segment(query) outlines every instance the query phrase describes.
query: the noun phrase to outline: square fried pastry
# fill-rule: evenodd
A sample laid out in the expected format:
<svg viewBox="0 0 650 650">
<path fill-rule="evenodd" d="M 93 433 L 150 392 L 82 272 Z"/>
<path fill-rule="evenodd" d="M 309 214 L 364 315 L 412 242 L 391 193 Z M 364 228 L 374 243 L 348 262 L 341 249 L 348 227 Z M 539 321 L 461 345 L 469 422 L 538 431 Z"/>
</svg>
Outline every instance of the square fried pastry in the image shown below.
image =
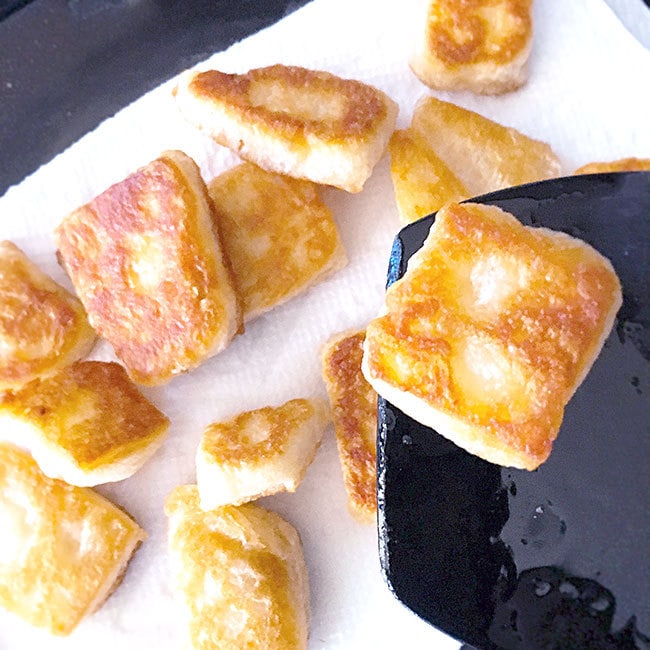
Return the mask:
<svg viewBox="0 0 650 650">
<path fill-rule="evenodd" d="M 227 506 L 206 512 L 200 508 L 197 486 L 179 486 L 167 497 L 165 509 L 169 524 L 169 544 L 173 582 L 187 625 L 188 647 L 194 650 L 242 650 L 306 650 L 309 624 L 309 591 L 308 576 L 301 542 L 297 531 L 278 515 L 253 504 Z"/>
<path fill-rule="evenodd" d="M 89 324 L 81 302 L 42 271 L 13 242 L 3 241 L 0 245 L 0 391 L 18 388 L 36 378 L 50 375 L 69 364 L 87 355 L 94 345 L 96 336 Z"/>
<path fill-rule="evenodd" d="M 413 51 L 409 62 L 412 70 L 421 81 L 432 88 L 444 90 L 466 90 L 483 94 L 499 94 L 511 91 L 523 85 L 528 77 L 527 64 L 531 50 L 533 34 L 532 23 L 532 0 L 420 0 Z"/>
<path fill-rule="evenodd" d="M 134 380 L 145 385 L 162 384 L 177 374 L 190 370 L 225 347 L 241 327 L 241 314 L 219 241 L 213 230 L 211 207 L 205 186 L 194 162 L 181 151 L 169 151 L 64 218 L 55 233 L 60 258 L 69 275 L 95 329 L 108 340 Z"/>
<path fill-rule="evenodd" d="M 162 444 L 170 421 L 143 396 L 129 379 L 123 367 L 116 363 L 96 361 L 82 361 L 75 363 L 49 378 L 34 381 L 19 390 L 0 395 L 0 438 L 30 451 L 44 473 L 53 478 L 60 478 L 73 485 L 88 486 L 121 480 L 134 474 L 154 453 Z"/>
<path fill-rule="evenodd" d="M 389 150 L 391 161 L 391 174 L 397 206 L 401 222 L 407 224 L 433 213 L 447 203 L 467 199 L 471 194 L 459 179 L 429 145 L 427 139 L 420 133 L 411 128 L 395 131 L 389 142 Z"/>
<path fill-rule="evenodd" d="M 196 455 L 197 482 L 201 500 L 201 507 L 207 510 L 227 504 L 239 504 L 282 491 L 294 492 L 314 458 L 325 429 L 331 421 L 329 411 L 325 403 L 318 400 L 293 399 L 278 407 L 266 407 L 242 413 L 230 420 L 209 425 L 204 431 Z"/>
<path fill-rule="evenodd" d="M 72 486 L 44 475 L 28 454 L 10 445 L 0 443 L 0 526 L 2 533 L 0 544 L 2 551 L 0 566 L 0 606 L 21 617 L 27 622 L 57 635 L 69 635 L 83 618 L 97 610 L 120 583 L 131 557 L 146 535 L 136 522 L 121 509 L 90 489 Z"/>
<path fill-rule="evenodd" d="M 578 168 L 574 173 L 579 174 L 603 173 L 610 172 L 643 171 L 650 171 L 650 159 L 645 159 L 633 157 L 605 162 L 592 162 Z"/>
<path fill-rule="evenodd" d="M 235 151 L 240 157 L 268 170 L 333 186 L 352 192 L 359 192 L 383 153 L 393 130 L 398 109 L 397 104 L 379 89 L 355 80 L 343 79 L 327 72 L 280 64 L 248 71 L 244 74 L 229 74 L 215 70 L 201 72 L 189 71 L 182 75 L 175 91 L 178 106 L 185 118 L 219 143 Z"/>
<path fill-rule="evenodd" d="M 415 107 L 409 132 L 417 134 L 421 142 L 435 153 L 461 181 L 471 197 L 504 188 L 559 176 L 561 172 L 560 161 L 547 144 L 529 137 L 512 128 L 501 125 L 479 114 L 433 97 L 422 97 Z"/>
<path fill-rule="evenodd" d="M 376 521 L 376 446 L 377 424 L 377 394 L 364 377 L 361 370 L 365 330 L 345 332 L 335 335 L 324 346 L 321 354 L 323 375 L 331 405 L 339 455 L 342 467 L 350 512 L 360 521 L 370 523 Z"/>
<path fill-rule="evenodd" d="M 387 289 L 385 314 L 368 324 L 363 365 L 364 374 L 376 391 L 418 422 L 433 428 L 464 449 L 491 462 L 531 470 L 547 460 L 561 423 L 565 406 L 589 370 L 610 331 L 622 299 L 619 281 L 609 260 L 582 241 L 549 229 L 526 227 L 509 214 L 495 207 L 468 203 L 447 205 L 439 212 L 423 247 L 410 258 L 406 274 Z"/>
<path fill-rule="evenodd" d="M 215 178 L 209 185 L 209 193 L 215 209 L 214 216 L 226 256 L 231 262 L 235 287 L 241 302 L 245 320 L 250 320 L 293 297 L 346 264 L 347 260 L 332 214 L 320 197 L 316 185 L 310 182 L 266 171 L 251 163 L 243 163 Z"/>
</svg>

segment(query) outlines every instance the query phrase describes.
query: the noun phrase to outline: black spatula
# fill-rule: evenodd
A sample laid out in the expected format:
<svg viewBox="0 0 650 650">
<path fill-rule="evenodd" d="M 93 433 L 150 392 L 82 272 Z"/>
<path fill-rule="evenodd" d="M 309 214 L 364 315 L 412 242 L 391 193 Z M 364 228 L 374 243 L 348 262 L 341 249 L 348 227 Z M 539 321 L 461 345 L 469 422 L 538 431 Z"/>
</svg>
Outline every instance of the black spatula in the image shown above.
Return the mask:
<svg viewBox="0 0 650 650">
<path fill-rule="evenodd" d="M 378 493 L 380 556 L 386 581 L 396 597 L 425 620 L 454 637 L 477 648 L 516 650 L 650 648 L 650 173 L 634 172 L 569 177 L 512 188 L 471 200 L 496 205 L 516 215 L 524 224 L 561 230 L 585 240 L 611 260 L 622 282 L 624 299 L 615 327 L 590 373 L 569 404 L 550 459 L 534 472 L 499 467 L 472 456 L 379 398 L 378 465 Z M 388 273 L 388 285 L 402 276 L 411 255 L 420 248 L 434 220 L 435 214 L 404 228 L 394 241 Z"/>
</svg>

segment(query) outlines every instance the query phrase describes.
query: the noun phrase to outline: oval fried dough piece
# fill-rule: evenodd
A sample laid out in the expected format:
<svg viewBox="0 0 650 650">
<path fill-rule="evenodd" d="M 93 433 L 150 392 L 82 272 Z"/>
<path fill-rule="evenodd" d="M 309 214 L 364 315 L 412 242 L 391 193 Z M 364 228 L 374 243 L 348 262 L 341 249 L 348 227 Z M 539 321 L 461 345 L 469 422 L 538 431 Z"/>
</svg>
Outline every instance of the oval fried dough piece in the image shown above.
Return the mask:
<svg viewBox="0 0 650 650">
<path fill-rule="evenodd" d="M 146 537 L 145 532 L 122 510 L 92 490 L 72 486 L 44 475 L 29 455 L 7 444 L 0 445 L 0 605 L 30 623 L 58 635 L 70 634 L 83 618 L 97 609 L 118 585 L 135 550 Z"/>
<path fill-rule="evenodd" d="M 236 291 L 242 303 L 245 321 L 249 321 L 298 294 L 344 266 L 347 262 L 336 224 L 329 209 L 320 198 L 315 184 L 266 171 L 251 163 L 244 163 L 216 177 L 209 185 L 209 193 L 215 209 L 214 218 L 223 243 L 224 251 L 231 264 Z"/>
<path fill-rule="evenodd" d="M 415 35 L 415 46 L 410 61 L 411 69 L 422 82 L 434 89 L 453 90 L 467 90 L 483 94 L 498 94 L 512 91 L 525 83 L 528 75 L 527 64 L 532 44 L 532 0 L 421 0 L 421 11 Z"/>
<path fill-rule="evenodd" d="M 169 542 L 172 576 L 178 599 L 182 604 L 188 631 L 188 647 L 194 650 L 239 650 L 243 648 L 265 650 L 306 650 L 309 624 L 309 590 L 307 569 L 299 536 L 295 529 L 278 515 L 255 505 L 227 506 L 207 512 L 200 509 L 196 486 L 179 486 L 167 497 L 165 509 L 169 523 Z"/>
<path fill-rule="evenodd" d="M 265 169 L 341 188 L 351 192 L 359 192 L 383 153 L 393 130 L 398 109 L 397 104 L 381 91 L 360 81 L 344 79 L 323 71 L 316 71 L 294 66 L 274 65 L 252 70 L 245 74 L 229 74 L 214 70 L 202 72 L 188 72 L 181 76 L 175 92 L 178 105 L 185 118 L 219 143 L 233 150 L 243 158 Z"/>
<path fill-rule="evenodd" d="M 371 523 L 376 521 L 376 448 L 377 426 L 377 394 L 364 377 L 361 371 L 365 331 L 344 332 L 333 337 L 325 344 L 321 354 L 323 375 L 331 405 L 339 455 L 342 467 L 350 512 L 361 522 Z"/>
<path fill-rule="evenodd" d="M 479 114 L 433 97 L 424 97 L 416 105 L 410 127 L 423 138 L 431 148 L 459 178 L 469 191 L 471 196 L 475 196 L 500 189 L 558 176 L 561 172 L 561 166 L 558 158 L 547 144 L 530 138 L 514 129 L 499 124 Z"/>
<path fill-rule="evenodd" d="M 0 242 L 0 391 L 19 388 L 34 379 L 51 375 L 67 365 L 87 355 L 95 344 L 96 336 L 89 324 L 84 310 L 80 301 L 44 273 L 11 241 Z"/>
<path fill-rule="evenodd" d="M 294 492 L 314 458 L 325 429 L 331 421 L 328 407 L 319 400 L 295 399 L 277 407 L 266 407 L 242 413 L 228 421 L 209 425 L 204 431 L 196 456 L 198 489 L 201 497 L 201 507 L 207 510 L 226 504 L 239 504 L 282 491 Z"/>
<path fill-rule="evenodd" d="M 90 486 L 124 479 L 132 475 L 150 458 L 163 442 L 169 423 L 169 419 L 144 398 L 119 364 L 96 361 L 82 361 L 69 366 L 53 377 L 32 382 L 18 391 L 5 393 L 0 396 L 0 438 L 30 451 L 45 474 L 54 478 L 60 478 L 73 485 Z"/>
<path fill-rule="evenodd" d="M 511 215 L 495 207 L 467 203 L 446 205 L 438 214 L 425 244 L 409 261 L 407 273 L 386 291 L 386 314 L 368 324 L 362 370 L 377 392 L 416 420 L 431 427 L 466 450 L 494 463 L 533 470 L 548 458 L 562 420 L 564 408 L 602 348 L 622 299 L 619 281 L 609 261 L 587 244 L 564 233 L 524 226 Z"/>
<path fill-rule="evenodd" d="M 463 184 L 428 144 L 426 138 L 413 129 L 395 131 L 389 143 L 389 149 L 391 160 L 391 175 L 400 219 L 403 224 L 408 224 L 435 212 L 448 202 L 465 200 L 470 194 Z"/>
<path fill-rule="evenodd" d="M 223 260 L 219 241 L 214 232 L 207 190 L 193 161 L 182 152 L 169 151 L 64 218 L 55 233 L 60 257 L 87 311 L 91 323 L 100 335 L 108 340 L 134 380 L 145 385 L 160 384 L 197 366 L 207 358 L 224 349 L 240 328 L 241 316 L 227 263 Z"/>
</svg>

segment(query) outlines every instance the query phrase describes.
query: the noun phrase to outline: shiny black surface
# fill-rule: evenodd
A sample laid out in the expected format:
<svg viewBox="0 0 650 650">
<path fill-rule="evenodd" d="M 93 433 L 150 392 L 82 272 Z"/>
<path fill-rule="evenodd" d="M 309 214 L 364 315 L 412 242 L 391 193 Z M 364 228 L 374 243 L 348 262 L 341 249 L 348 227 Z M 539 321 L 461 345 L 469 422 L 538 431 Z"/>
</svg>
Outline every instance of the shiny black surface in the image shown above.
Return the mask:
<svg viewBox="0 0 650 650">
<path fill-rule="evenodd" d="M 12 185 L 48 161 L 108 117 L 172 76 L 270 24 L 305 4 L 307 0 L 90 0 L 0 0 L 0 196 Z"/>
<path fill-rule="evenodd" d="M 402 602 L 443 631 L 478 648 L 507 650 L 650 648 L 650 172 L 573 177 L 506 190 L 477 199 L 510 211 L 527 224 L 563 230 L 590 243 L 611 259 L 624 287 L 624 302 L 615 327 L 592 370 L 567 407 L 563 424 L 549 460 L 533 473 L 499 467 L 472 456 L 380 399 L 379 413 L 378 464 L 379 531 L 382 568 L 390 588 Z M 404 228 L 395 240 L 389 268 L 389 285 L 403 274 L 409 257 L 421 246 L 433 221 L 433 216 Z"/>
</svg>

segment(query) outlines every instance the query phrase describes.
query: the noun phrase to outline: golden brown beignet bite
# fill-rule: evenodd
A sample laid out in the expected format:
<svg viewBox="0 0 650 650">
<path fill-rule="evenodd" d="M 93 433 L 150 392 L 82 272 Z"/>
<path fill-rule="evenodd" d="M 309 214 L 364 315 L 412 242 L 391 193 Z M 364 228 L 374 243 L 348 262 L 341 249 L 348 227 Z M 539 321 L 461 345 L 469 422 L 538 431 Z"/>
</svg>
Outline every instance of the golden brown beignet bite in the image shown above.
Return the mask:
<svg viewBox="0 0 650 650">
<path fill-rule="evenodd" d="M 97 610 L 120 583 L 132 555 L 146 536 L 145 532 L 120 508 L 90 489 L 75 487 L 45 476 L 28 454 L 6 444 L 0 444 L 0 525 L 2 533 L 0 540 L 0 605 L 29 623 L 59 635 L 69 635 L 83 618 Z"/>
<path fill-rule="evenodd" d="M 626 158 L 607 162 L 592 162 L 580 167 L 573 173 L 578 174 L 585 174 L 611 172 L 640 171 L 650 171 L 650 159 L 644 159 L 633 157 Z"/>
<path fill-rule="evenodd" d="M 352 192 L 359 192 L 383 153 L 393 130 L 398 109 L 397 104 L 385 94 L 374 87 L 355 80 L 343 79 L 327 72 L 280 64 L 249 71 L 245 74 L 229 74 L 215 70 L 202 72 L 188 71 L 181 76 L 175 92 L 178 105 L 185 118 L 219 143 L 235 151 L 240 157 L 268 170 L 333 186 Z"/>
<path fill-rule="evenodd" d="M 514 129 L 499 124 L 479 114 L 433 97 L 423 97 L 417 104 L 414 110 L 411 127 L 459 178 L 473 197 L 478 195 L 504 188 L 559 176 L 561 172 L 561 166 L 558 158 L 547 144 L 530 138 Z"/>
<path fill-rule="evenodd" d="M 154 453 L 162 444 L 170 421 L 140 393 L 119 364 L 97 361 L 82 361 L 73 364 L 48 379 L 35 380 L 18 391 L 5 393 L 0 396 L 0 439 L 29 450 L 45 474 L 53 478 L 60 478 L 73 485 L 88 486 L 121 480 L 134 474 Z"/>
<path fill-rule="evenodd" d="M 410 61 L 411 69 L 422 82 L 434 89 L 451 90 L 467 90 L 483 94 L 500 94 L 514 90 L 525 83 L 528 75 L 527 64 L 532 44 L 532 0 L 420 0 L 420 10 L 414 48 Z"/>
<path fill-rule="evenodd" d="M 406 274 L 386 291 L 386 314 L 368 324 L 363 365 L 364 374 L 377 392 L 419 422 L 433 428 L 463 448 L 491 462 L 531 470 L 547 460 L 561 423 L 565 406 L 594 362 L 611 328 L 621 301 L 621 286 L 610 262 L 586 243 L 560 232 L 523 226 L 513 216 L 495 207 L 467 203 L 447 205 L 439 212 L 422 249 L 410 258 Z"/>
<path fill-rule="evenodd" d="M 309 591 L 308 576 L 300 538 L 295 529 L 278 515 L 255 505 L 227 506 L 206 512 L 200 509 L 197 486 L 179 486 L 168 496 L 165 509 L 169 523 L 169 544 L 173 582 L 187 626 L 187 646 L 193 650 L 242 650 L 306 650 L 309 622 Z"/>
<path fill-rule="evenodd" d="M 294 492 L 314 458 L 324 431 L 331 421 L 329 411 L 325 403 L 317 400 L 293 399 L 278 407 L 266 407 L 242 413 L 228 421 L 210 424 L 204 431 L 197 452 L 196 460 L 197 480 L 201 501 L 201 507 L 207 510 L 227 504 L 239 504 L 282 491 Z"/>
<path fill-rule="evenodd" d="M 389 149 L 391 160 L 391 175 L 400 219 L 403 224 L 408 224 L 435 212 L 447 203 L 468 198 L 470 194 L 463 184 L 428 144 L 427 139 L 414 129 L 396 130 L 389 141 Z"/>
<path fill-rule="evenodd" d="M 376 522 L 376 447 L 377 425 L 377 394 L 364 377 L 361 371 L 365 335 L 363 331 L 344 332 L 333 337 L 326 343 L 322 351 L 322 372 L 331 404 L 339 455 L 342 467 L 350 512 L 360 521 L 369 523 Z"/>
<path fill-rule="evenodd" d="M 39 269 L 15 244 L 4 240 L 0 245 L 0 391 L 18 388 L 36 378 L 50 375 L 69 364 L 87 355 L 95 343 L 96 335 L 90 326 L 80 301 Z"/>
<path fill-rule="evenodd" d="M 251 163 L 244 163 L 220 175 L 209 184 L 209 193 L 215 209 L 214 216 L 226 256 L 231 262 L 235 287 L 242 304 L 244 319 L 248 321 L 288 300 L 346 264 L 347 259 L 331 212 L 320 198 L 315 184 L 264 170 Z"/>
<path fill-rule="evenodd" d="M 147 385 L 162 384 L 178 374 L 190 370 L 225 347 L 241 327 L 241 313 L 218 239 L 213 230 L 211 207 L 205 186 L 194 162 L 180 151 L 169 151 L 64 218 L 55 233 L 60 257 L 88 314 L 91 324 L 109 342 L 135 382 Z"/>
</svg>

